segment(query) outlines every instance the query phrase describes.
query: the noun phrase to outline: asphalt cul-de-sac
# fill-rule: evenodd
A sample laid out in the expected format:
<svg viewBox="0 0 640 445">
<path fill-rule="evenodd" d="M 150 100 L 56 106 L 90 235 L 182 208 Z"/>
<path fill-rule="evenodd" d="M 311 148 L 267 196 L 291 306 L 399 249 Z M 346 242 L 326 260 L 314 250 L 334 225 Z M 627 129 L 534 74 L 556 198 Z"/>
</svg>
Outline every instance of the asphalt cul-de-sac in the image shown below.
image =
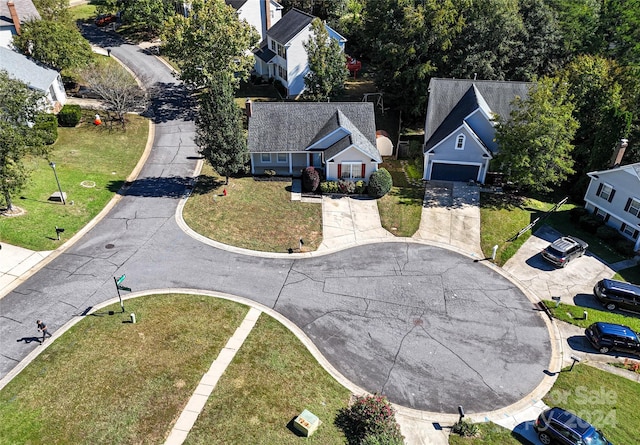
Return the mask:
<svg viewBox="0 0 640 445">
<path fill-rule="evenodd" d="M 504 407 L 521 399 L 539 384 L 550 361 L 551 349 L 548 331 L 540 314 L 522 292 L 508 280 L 483 264 L 449 250 L 417 244 L 388 243 L 363 246 L 323 257 L 295 261 L 274 307 L 304 330 L 329 361 L 352 382 L 370 391 L 386 394 L 392 402 L 417 409 L 435 412 L 455 413 L 460 404 L 469 412 L 484 412 Z"/>
</svg>

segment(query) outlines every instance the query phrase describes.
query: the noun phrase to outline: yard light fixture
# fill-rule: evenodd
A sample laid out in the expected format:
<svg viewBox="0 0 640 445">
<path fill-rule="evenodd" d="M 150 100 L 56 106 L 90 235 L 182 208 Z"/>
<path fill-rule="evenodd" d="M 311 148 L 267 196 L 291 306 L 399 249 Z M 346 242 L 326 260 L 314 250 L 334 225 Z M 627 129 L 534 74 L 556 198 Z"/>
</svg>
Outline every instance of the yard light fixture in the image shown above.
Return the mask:
<svg viewBox="0 0 640 445">
<path fill-rule="evenodd" d="M 56 165 L 54 162 L 50 162 L 49 164 L 53 170 L 54 174 L 56 180 L 60 195 L 60 198 L 64 206 L 66 203 L 64 195 L 61 189 L 60 183 L 57 174 L 56 169 Z"/>
</svg>

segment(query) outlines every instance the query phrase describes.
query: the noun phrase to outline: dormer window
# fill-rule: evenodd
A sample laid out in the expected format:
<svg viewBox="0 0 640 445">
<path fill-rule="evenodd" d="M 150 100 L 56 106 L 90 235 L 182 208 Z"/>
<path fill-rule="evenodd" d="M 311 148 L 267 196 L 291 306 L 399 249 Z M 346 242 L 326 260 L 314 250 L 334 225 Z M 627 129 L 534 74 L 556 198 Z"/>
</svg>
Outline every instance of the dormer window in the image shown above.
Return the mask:
<svg viewBox="0 0 640 445">
<path fill-rule="evenodd" d="M 465 139 L 465 135 L 461 134 L 459 135 L 458 135 L 456 143 L 456 150 L 464 150 Z"/>
</svg>

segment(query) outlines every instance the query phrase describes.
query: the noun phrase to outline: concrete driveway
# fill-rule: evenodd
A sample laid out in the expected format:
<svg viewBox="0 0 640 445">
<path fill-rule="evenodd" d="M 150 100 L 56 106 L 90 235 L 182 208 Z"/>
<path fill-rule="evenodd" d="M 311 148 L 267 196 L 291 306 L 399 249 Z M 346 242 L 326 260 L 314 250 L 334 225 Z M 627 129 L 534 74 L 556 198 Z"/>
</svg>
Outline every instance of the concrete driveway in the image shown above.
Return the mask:
<svg viewBox="0 0 640 445">
<path fill-rule="evenodd" d="M 601 308 L 592 294 L 594 285 L 603 278 L 611 278 L 615 273 L 608 265 L 598 258 L 587 252 L 583 257 L 573 260 L 564 268 L 556 268 L 543 259 L 540 252 L 550 243 L 563 235 L 548 226 L 542 226 L 523 244 L 515 255 L 503 266 L 504 270 L 519 280 L 522 285 L 540 299 L 549 299 L 553 296 L 560 296 L 562 302 L 583 306 Z"/>
</svg>

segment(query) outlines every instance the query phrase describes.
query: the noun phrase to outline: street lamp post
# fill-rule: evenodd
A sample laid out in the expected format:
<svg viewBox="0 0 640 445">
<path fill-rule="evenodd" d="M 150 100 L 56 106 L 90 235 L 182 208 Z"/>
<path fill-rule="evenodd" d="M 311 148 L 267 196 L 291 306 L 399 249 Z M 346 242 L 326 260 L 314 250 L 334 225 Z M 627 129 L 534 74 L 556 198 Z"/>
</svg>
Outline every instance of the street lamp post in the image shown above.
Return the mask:
<svg viewBox="0 0 640 445">
<path fill-rule="evenodd" d="M 61 200 L 62 200 L 63 205 L 66 205 L 66 202 L 60 184 L 55 167 L 56 167 L 56 165 L 53 161 L 48 164 L 52 167 L 57 184 L 59 191 Z"/>
</svg>

